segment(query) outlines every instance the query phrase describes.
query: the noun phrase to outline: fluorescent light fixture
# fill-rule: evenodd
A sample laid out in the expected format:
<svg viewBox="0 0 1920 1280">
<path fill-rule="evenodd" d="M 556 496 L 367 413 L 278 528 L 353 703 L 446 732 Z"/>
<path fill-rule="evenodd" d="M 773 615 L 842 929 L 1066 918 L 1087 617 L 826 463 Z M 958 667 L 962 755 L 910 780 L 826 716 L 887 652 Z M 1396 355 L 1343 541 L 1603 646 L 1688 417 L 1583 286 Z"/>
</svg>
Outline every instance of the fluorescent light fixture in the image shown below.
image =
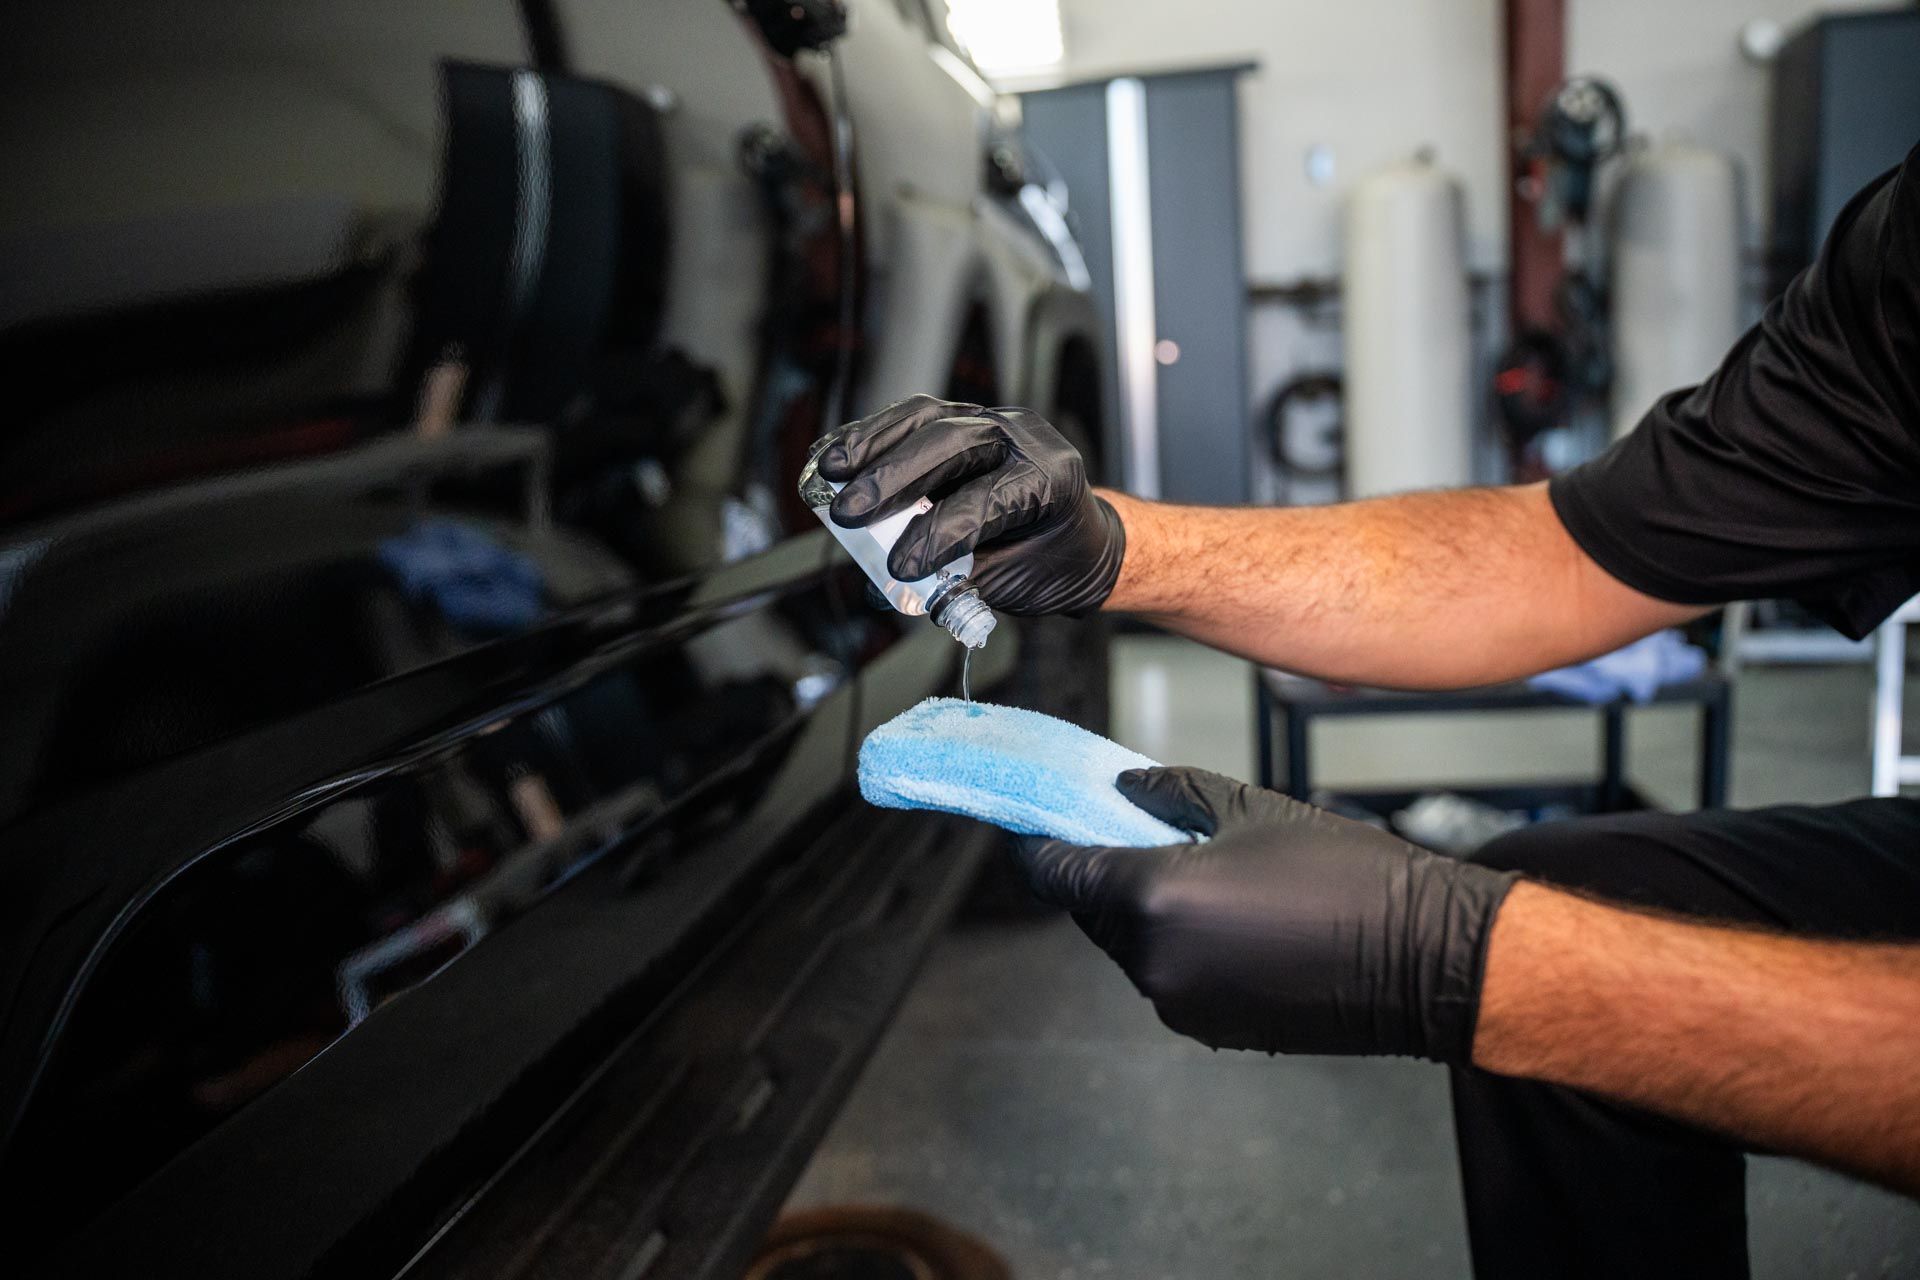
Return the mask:
<svg viewBox="0 0 1920 1280">
<path fill-rule="evenodd" d="M 1064 56 L 1059 0 L 947 0 L 947 19 L 950 30 L 985 73 L 1032 71 L 1060 65 Z"/>
<path fill-rule="evenodd" d="M 1122 431 L 1125 441 L 1123 474 L 1128 492 L 1150 499 L 1160 497 L 1158 406 L 1158 367 L 1153 356 L 1157 331 L 1145 88 L 1140 78 L 1120 77 L 1108 82 L 1106 93 L 1115 343 L 1119 369 Z"/>
</svg>

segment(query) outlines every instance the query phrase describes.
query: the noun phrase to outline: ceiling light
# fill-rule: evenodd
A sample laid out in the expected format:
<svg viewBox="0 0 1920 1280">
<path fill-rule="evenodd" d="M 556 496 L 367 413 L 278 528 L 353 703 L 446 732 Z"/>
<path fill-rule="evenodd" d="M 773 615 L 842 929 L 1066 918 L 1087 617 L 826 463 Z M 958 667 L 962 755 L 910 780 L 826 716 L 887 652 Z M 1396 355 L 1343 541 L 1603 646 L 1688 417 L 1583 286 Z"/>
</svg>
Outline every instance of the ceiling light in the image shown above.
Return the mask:
<svg viewBox="0 0 1920 1280">
<path fill-rule="evenodd" d="M 1031 71 L 1059 65 L 1065 56 L 1058 0 L 947 0 L 949 28 L 982 70 L 989 73 Z"/>
</svg>

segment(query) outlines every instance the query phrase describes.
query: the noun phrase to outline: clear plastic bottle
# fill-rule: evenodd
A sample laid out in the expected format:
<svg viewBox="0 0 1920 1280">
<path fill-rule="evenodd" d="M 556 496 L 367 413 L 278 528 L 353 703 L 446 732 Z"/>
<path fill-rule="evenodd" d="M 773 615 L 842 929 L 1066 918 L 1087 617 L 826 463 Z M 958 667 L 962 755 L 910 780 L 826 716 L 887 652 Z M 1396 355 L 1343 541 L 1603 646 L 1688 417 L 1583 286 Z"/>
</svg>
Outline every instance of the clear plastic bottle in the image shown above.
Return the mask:
<svg viewBox="0 0 1920 1280">
<path fill-rule="evenodd" d="M 971 552 L 961 556 L 929 576 L 905 583 L 894 578 L 887 565 L 888 554 L 912 518 L 932 508 L 926 496 L 905 510 L 861 528 L 845 529 L 832 520 L 828 508 L 841 486 L 818 474 L 818 457 L 842 434 L 837 430 L 815 442 L 799 480 L 800 497 L 851 556 L 894 608 L 907 616 L 926 615 L 970 650 L 983 646 L 998 620 L 967 579 L 975 561 Z"/>
</svg>

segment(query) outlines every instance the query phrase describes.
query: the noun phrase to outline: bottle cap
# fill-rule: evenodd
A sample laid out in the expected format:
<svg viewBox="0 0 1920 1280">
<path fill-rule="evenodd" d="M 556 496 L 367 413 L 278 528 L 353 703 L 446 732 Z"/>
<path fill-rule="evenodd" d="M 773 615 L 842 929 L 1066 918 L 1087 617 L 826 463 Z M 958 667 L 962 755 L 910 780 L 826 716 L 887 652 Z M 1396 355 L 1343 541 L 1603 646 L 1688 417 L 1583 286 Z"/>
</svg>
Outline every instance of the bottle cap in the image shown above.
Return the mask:
<svg viewBox="0 0 1920 1280">
<path fill-rule="evenodd" d="M 982 647 L 997 624 L 997 618 L 974 588 L 968 587 L 951 593 L 940 603 L 935 621 L 949 631 L 955 639 L 971 650 Z"/>
</svg>

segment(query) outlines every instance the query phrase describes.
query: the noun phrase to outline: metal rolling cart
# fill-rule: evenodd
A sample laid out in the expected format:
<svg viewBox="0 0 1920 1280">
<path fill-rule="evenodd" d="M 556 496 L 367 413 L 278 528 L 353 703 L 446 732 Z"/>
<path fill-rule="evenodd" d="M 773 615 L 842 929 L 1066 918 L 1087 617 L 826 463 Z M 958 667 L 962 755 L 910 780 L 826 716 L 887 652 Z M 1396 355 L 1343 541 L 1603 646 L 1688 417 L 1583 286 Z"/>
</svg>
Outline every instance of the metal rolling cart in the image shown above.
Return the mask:
<svg viewBox="0 0 1920 1280">
<path fill-rule="evenodd" d="M 1600 720 L 1602 768 L 1598 779 L 1525 781 L 1501 786 L 1429 786 L 1422 790 L 1445 790 L 1504 809 L 1561 809 L 1578 813 L 1606 813 L 1649 807 L 1625 776 L 1626 717 L 1637 706 L 1688 704 L 1698 707 L 1698 802 L 1703 809 L 1724 806 L 1728 781 L 1731 687 L 1726 675 L 1711 670 L 1696 678 L 1662 687 L 1647 704 L 1622 699 L 1592 705 L 1516 682 L 1456 692 L 1397 692 L 1336 686 L 1263 668 L 1254 669 L 1259 782 L 1305 801 L 1313 794 L 1311 728 L 1316 719 L 1366 716 L 1487 712 L 1591 710 Z M 1341 791 L 1340 797 L 1372 812 L 1386 815 L 1412 802 L 1419 791 Z"/>
<path fill-rule="evenodd" d="M 1871 794 L 1878 797 L 1897 796 L 1903 786 L 1920 785 L 1920 756 L 1903 754 L 1903 702 L 1908 628 L 1920 623 L 1920 596 L 1899 607 L 1873 635 L 1876 671 L 1872 743 L 1872 769 Z"/>
</svg>

